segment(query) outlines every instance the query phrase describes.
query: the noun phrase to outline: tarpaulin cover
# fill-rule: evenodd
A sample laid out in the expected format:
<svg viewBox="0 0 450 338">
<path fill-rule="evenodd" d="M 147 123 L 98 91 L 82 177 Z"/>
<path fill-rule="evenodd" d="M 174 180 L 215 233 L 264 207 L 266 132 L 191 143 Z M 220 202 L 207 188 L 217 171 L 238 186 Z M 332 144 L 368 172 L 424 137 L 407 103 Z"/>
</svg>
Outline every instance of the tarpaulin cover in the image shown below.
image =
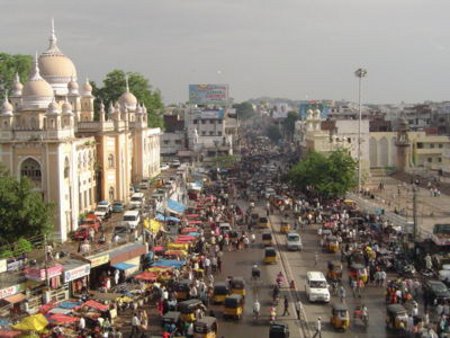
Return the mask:
<svg viewBox="0 0 450 338">
<path fill-rule="evenodd" d="M 186 210 L 186 206 L 172 199 L 169 199 L 167 203 L 167 209 L 171 212 L 178 214 L 182 214 Z"/>
<path fill-rule="evenodd" d="M 48 314 L 67 314 L 72 312 L 72 310 L 70 309 L 57 308 L 59 307 L 55 308 L 54 308 L 48 311 Z"/>
<path fill-rule="evenodd" d="M 187 214 L 186 217 L 188 218 L 192 218 L 190 219 L 195 218 L 201 217 L 200 216 L 200 214 Z"/>
<path fill-rule="evenodd" d="M 185 263 L 185 261 L 183 260 L 173 260 L 161 259 L 153 263 L 154 268 L 155 267 L 171 267 L 178 268 L 182 267 Z"/>
<path fill-rule="evenodd" d="M 108 305 L 105 305 L 100 303 L 93 300 L 87 300 L 83 305 L 83 306 L 87 306 L 100 311 L 106 311 L 109 309 Z"/>
<path fill-rule="evenodd" d="M 45 314 L 50 310 L 54 308 L 57 305 L 54 303 L 47 303 L 49 304 L 45 304 L 39 307 L 39 312 Z M 0 326 L 3 326 L 5 325 L 2 325 L 0 322 Z"/>
<path fill-rule="evenodd" d="M 153 248 L 153 251 L 156 252 L 160 252 L 165 250 L 166 249 L 162 246 L 157 246 Z"/>
<path fill-rule="evenodd" d="M 12 338 L 20 336 L 22 333 L 20 331 L 6 330 L 0 330 L 0 338 Z"/>
<path fill-rule="evenodd" d="M 161 228 L 161 223 L 158 221 L 154 219 L 145 219 L 144 222 L 144 227 L 149 230 L 155 233 L 159 232 Z"/>
<path fill-rule="evenodd" d="M 170 216 L 165 216 L 159 213 L 157 213 L 155 219 L 158 221 L 165 221 L 180 222 L 180 219 L 176 217 Z"/>
<path fill-rule="evenodd" d="M 48 321 L 52 323 L 63 324 L 67 324 L 74 323 L 79 321 L 79 318 L 62 314 L 53 314 L 48 317 Z"/>
<path fill-rule="evenodd" d="M 118 263 L 111 266 L 115 268 L 123 271 L 136 267 L 136 265 L 132 264 L 127 264 L 129 263 L 120 262 L 122 263 Z"/>
<path fill-rule="evenodd" d="M 69 301 L 65 301 L 59 304 L 58 305 L 59 308 L 68 309 L 72 309 L 77 307 L 83 304 L 81 302 Z"/>
<path fill-rule="evenodd" d="M 157 277 L 157 275 L 156 274 L 151 272 L 146 271 L 144 272 L 137 274 L 139 275 L 134 276 L 135 279 L 147 281 L 156 281 Z"/>
<path fill-rule="evenodd" d="M 191 232 L 187 233 L 188 236 L 197 237 L 201 236 L 200 235 L 200 233 L 198 232 Z"/>
<path fill-rule="evenodd" d="M 196 238 L 194 236 L 186 235 L 180 235 L 176 237 L 176 241 L 181 241 L 179 242 L 185 241 L 189 242 L 190 241 L 194 241 Z"/>
<path fill-rule="evenodd" d="M 193 225 L 198 224 L 202 224 L 203 222 L 199 220 L 188 220 L 188 224 L 190 225 L 195 224 Z"/>
<path fill-rule="evenodd" d="M 44 330 L 48 324 L 48 322 L 44 315 L 40 313 L 38 313 L 27 317 L 23 319 L 18 323 L 12 326 L 13 329 L 24 331 L 39 331 L 37 332 Z"/>
</svg>

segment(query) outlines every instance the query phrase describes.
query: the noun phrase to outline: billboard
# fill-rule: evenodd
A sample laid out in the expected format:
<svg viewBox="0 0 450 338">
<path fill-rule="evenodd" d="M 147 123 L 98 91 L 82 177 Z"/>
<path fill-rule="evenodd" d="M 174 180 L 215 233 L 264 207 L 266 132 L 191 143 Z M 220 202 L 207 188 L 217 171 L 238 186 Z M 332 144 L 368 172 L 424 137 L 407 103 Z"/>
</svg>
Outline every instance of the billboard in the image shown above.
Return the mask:
<svg viewBox="0 0 450 338">
<path fill-rule="evenodd" d="M 206 105 L 210 104 L 213 105 L 226 105 L 228 101 L 229 93 L 229 86 L 226 84 L 189 84 L 189 101 L 191 104 Z"/>
<path fill-rule="evenodd" d="M 331 108 L 329 104 L 321 102 L 311 101 L 305 101 L 301 103 L 300 102 L 299 111 L 300 116 L 303 121 L 306 117 L 308 109 L 316 110 L 314 109 L 319 109 L 321 112 L 321 118 L 326 119 L 328 116 L 330 112 Z"/>
</svg>

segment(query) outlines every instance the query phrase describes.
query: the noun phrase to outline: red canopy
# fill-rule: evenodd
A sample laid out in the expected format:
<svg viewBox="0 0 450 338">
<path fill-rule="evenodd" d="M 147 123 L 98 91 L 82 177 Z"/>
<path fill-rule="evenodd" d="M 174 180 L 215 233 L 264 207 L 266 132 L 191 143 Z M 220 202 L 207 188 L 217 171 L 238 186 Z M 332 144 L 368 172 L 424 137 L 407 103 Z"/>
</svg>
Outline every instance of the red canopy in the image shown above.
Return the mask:
<svg viewBox="0 0 450 338">
<path fill-rule="evenodd" d="M 160 252 L 165 250 L 166 249 L 162 246 L 157 246 L 153 248 L 153 251 L 156 252 Z"/>
<path fill-rule="evenodd" d="M 7 330 L 0 330 L 0 338 L 11 338 L 20 336 L 22 333 L 21 331 Z"/>
<path fill-rule="evenodd" d="M 103 312 L 103 311 L 107 311 L 109 308 L 109 306 L 107 305 L 105 305 L 93 300 L 87 300 L 83 305 L 83 306 L 87 306 Z"/>
<path fill-rule="evenodd" d="M 52 302 L 50 303 L 48 303 L 43 305 L 39 307 L 39 312 L 45 315 L 48 312 L 56 306 L 56 304 Z"/>
<path fill-rule="evenodd" d="M 201 215 L 199 214 L 189 214 L 185 215 L 187 218 L 197 218 Z"/>
<path fill-rule="evenodd" d="M 53 314 L 47 318 L 49 322 L 51 322 L 59 324 L 67 324 L 74 323 L 79 321 L 79 319 L 80 318 L 62 314 Z"/>
<path fill-rule="evenodd" d="M 196 227 L 186 227 L 181 230 L 182 235 L 183 234 L 184 234 L 192 232 L 197 232 L 198 230 L 198 228 Z M 190 224 L 193 221 L 189 221 Z M 194 222 L 196 222 L 195 220 Z"/>
<path fill-rule="evenodd" d="M 176 237 L 176 242 L 188 242 L 193 241 L 197 238 L 196 237 L 188 235 L 180 235 Z"/>
<path fill-rule="evenodd" d="M 203 222 L 199 220 L 189 220 L 188 223 L 190 225 L 195 224 L 193 225 L 198 224 L 202 224 Z"/>
<path fill-rule="evenodd" d="M 157 275 L 151 272 L 145 271 L 133 277 L 136 279 L 145 281 L 149 281 L 151 282 L 156 281 L 157 277 Z"/>
</svg>

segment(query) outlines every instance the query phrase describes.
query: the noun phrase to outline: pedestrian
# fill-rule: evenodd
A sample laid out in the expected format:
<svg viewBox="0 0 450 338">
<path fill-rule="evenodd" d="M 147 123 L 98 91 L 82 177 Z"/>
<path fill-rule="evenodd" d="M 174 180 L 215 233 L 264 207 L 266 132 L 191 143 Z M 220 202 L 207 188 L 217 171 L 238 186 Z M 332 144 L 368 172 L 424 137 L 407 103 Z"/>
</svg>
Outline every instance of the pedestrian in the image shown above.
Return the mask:
<svg viewBox="0 0 450 338">
<path fill-rule="evenodd" d="M 317 266 L 318 265 L 319 257 L 318 253 L 316 250 L 314 258 L 315 266 Z"/>
<path fill-rule="evenodd" d="M 134 334 L 138 334 L 136 335 L 139 336 L 140 328 L 141 323 L 139 318 L 136 312 L 133 315 L 131 325 L 132 323 L 132 330 L 130 336 L 130 337 L 134 337 Z"/>
<path fill-rule="evenodd" d="M 301 302 L 299 298 L 297 298 L 297 300 L 295 304 L 295 308 L 297 316 L 297 319 L 300 320 L 300 313 L 302 306 Z"/>
<path fill-rule="evenodd" d="M 287 297 L 285 294 L 284 299 L 284 310 L 282 316 L 289 315 L 290 315 L 289 310 L 289 302 Z"/>
<path fill-rule="evenodd" d="M 217 269 L 219 273 L 222 273 L 222 260 L 220 256 L 218 256 L 217 261 Z"/>
<path fill-rule="evenodd" d="M 316 324 L 316 330 L 312 338 L 314 338 L 318 336 L 318 337 L 322 338 L 321 333 L 321 317 L 318 317 Z"/>
<path fill-rule="evenodd" d="M 344 286 L 341 284 L 339 288 L 338 292 L 340 299 L 341 303 L 345 303 L 346 292 Z"/>
</svg>

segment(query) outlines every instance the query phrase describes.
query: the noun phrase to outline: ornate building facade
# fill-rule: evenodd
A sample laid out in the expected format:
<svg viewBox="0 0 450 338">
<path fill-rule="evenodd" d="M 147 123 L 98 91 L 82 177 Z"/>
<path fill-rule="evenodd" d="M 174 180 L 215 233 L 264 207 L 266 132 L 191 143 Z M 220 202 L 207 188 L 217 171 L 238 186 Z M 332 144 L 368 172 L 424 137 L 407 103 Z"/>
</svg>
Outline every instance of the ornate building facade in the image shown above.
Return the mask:
<svg viewBox="0 0 450 338">
<path fill-rule="evenodd" d="M 111 103 L 107 112 L 102 103 L 98 122 L 94 118 L 94 99 L 91 86 L 87 80 L 83 86 L 78 85 L 76 68 L 72 61 L 59 50 L 53 26 L 48 49 L 36 58 L 28 81 L 23 85 L 17 75 L 9 97 L 5 97 L 0 116 L 0 160 L 13 176 L 28 176 L 35 185 L 35 190 L 41 193 L 44 200 L 55 204 L 55 237 L 62 241 L 66 240 L 69 232 L 77 228 L 79 214 L 93 209 L 99 200 L 118 200 L 128 203 L 130 184 L 139 182 L 144 178 L 152 178 L 160 173 L 160 136 L 161 132 L 159 128 L 148 128 L 146 107 L 138 103 L 136 97 L 127 89 L 115 104 Z"/>
</svg>

